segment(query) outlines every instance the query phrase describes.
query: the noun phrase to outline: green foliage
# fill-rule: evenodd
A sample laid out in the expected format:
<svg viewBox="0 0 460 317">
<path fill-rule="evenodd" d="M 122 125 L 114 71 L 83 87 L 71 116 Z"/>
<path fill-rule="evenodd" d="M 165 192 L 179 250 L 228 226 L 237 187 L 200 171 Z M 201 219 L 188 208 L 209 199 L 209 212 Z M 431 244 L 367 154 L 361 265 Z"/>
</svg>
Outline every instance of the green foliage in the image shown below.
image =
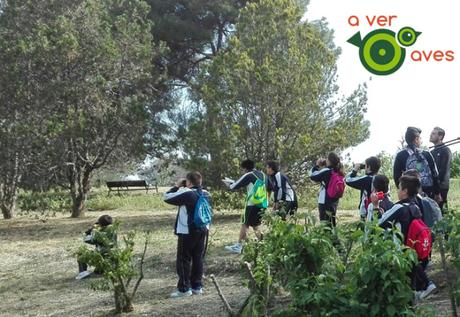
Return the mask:
<svg viewBox="0 0 460 317">
<path fill-rule="evenodd" d="M 244 260 L 250 262 L 256 283 L 256 287 L 249 302 L 249 309 L 254 316 L 262 316 L 268 309 L 277 291 L 267 291 L 283 288 L 289 293 L 290 307 L 276 311 L 275 315 L 288 316 L 415 316 L 411 306 L 413 296 L 408 275 L 416 259 L 414 252 L 402 246 L 395 232 L 381 229 L 369 223 L 365 229 L 349 230 L 345 232 L 336 232 L 323 224 L 315 224 L 310 221 L 303 225 L 266 216 L 268 228 L 261 241 L 254 241 L 247 244 L 244 249 Z"/>
<path fill-rule="evenodd" d="M 458 151 L 453 153 L 451 169 L 451 177 L 454 178 L 460 178 L 460 151 Z"/>
<path fill-rule="evenodd" d="M 244 193 L 240 191 L 238 192 L 233 192 L 226 190 L 217 190 L 211 192 L 213 208 L 216 210 L 237 210 L 245 208 L 245 201 L 246 197 Z"/>
<path fill-rule="evenodd" d="M 201 165 L 204 169 L 205 177 L 211 179 L 214 185 L 220 185 L 221 176 L 235 176 L 238 170 L 237 163 L 240 159 L 248 157 L 260 162 L 275 158 L 293 169 L 330 150 L 339 150 L 361 143 L 368 134 L 368 124 L 363 118 L 366 100 L 366 88 L 360 87 L 350 97 L 337 101 L 336 61 L 339 51 L 332 41 L 333 35 L 324 21 L 313 23 L 301 21 L 305 8 L 298 1 L 288 0 L 264 0 L 246 5 L 242 10 L 235 27 L 235 34 L 228 40 L 229 47 L 210 62 L 194 83 L 193 95 L 199 105 L 183 133 L 185 150 L 189 166 Z"/>
<path fill-rule="evenodd" d="M 98 248 L 95 250 L 86 246 L 81 246 L 76 253 L 78 260 L 87 264 L 95 267 L 97 271 L 103 272 L 104 281 L 97 283 L 93 283 L 92 286 L 95 290 L 107 290 L 112 289 L 114 293 L 116 312 L 128 312 L 133 310 L 132 301 L 139 285 L 143 277 L 143 263 L 148 241 L 147 235 L 143 254 L 140 263 L 140 273 L 136 268 L 135 263 L 134 244 L 135 232 L 130 232 L 124 235 L 121 240 L 117 243 L 116 239 L 120 226 L 120 222 L 115 222 L 114 224 L 100 230 L 93 229 L 94 233 L 95 231 L 93 240 Z M 131 280 L 138 275 L 139 277 L 138 281 L 131 292 L 129 288 Z"/>
<path fill-rule="evenodd" d="M 456 303 L 460 303 L 460 251 L 459 247 L 460 243 L 460 213 L 450 210 L 447 216 L 444 217 L 444 219 L 436 224 L 439 232 L 446 232 L 448 235 L 448 239 L 445 241 L 446 249 L 450 256 L 451 263 L 456 273 L 454 279 L 449 282 L 453 284 L 453 294 L 455 298 Z"/>
<path fill-rule="evenodd" d="M 69 210 L 71 206 L 71 200 L 68 194 L 64 192 L 60 191 L 51 191 L 44 192 L 26 191 L 20 192 L 18 199 L 18 204 L 20 209 L 22 213 L 37 212 L 65 212 Z"/>
</svg>

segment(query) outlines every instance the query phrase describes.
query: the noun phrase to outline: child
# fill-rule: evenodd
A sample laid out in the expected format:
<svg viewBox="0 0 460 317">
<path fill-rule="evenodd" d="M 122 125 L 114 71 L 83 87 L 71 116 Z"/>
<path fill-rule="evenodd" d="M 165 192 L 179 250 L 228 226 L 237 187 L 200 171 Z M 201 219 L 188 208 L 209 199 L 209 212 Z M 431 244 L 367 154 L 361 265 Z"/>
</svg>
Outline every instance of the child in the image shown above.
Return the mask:
<svg viewBox="0 0 460 317">
<path fill-rule="evenodd" d="M 257 237 L 260 238 L 259 227 L 261 224 L 262 216 L 268 205 L 268 194 L 267 196 L 268 181 L 266 175 L 261 171 L 255 169 L 255 162 L 249 159 L 245 159 L 240 165 L 244 172 L 243 176 L 235 182 L 227 178 L 223 180 L 230 190 L 235 191 L 241 188 L 246 188 L 247 194 L 245 210 L 242 217 L 242 223 L 239 235 L 238 242 L 232 245 L 225 246 L 225 249 L 230 252 L 240 254 L 242 251 L 242 244 L 247 238 L 249 227 L 252 227 Z M 260 196 L 260 202 L 255 202 L 253 198 L 256 196 L 258 189 Z M 257 184 L 260 187 L 256 188 Z"/>
<path fill-rule="evenodd" d="M 391 201 L 389 197 L 389 179 L 384 175 L 379 175 L 373 176 L 372 187 L 372 192 L 370 196 L 370 203 L 367 210 L 367 220 L 372 221 L 376 215 L 380 219 L 383 213 L 388 210 L 392 208 L 394 204 Z"/>
<path fill-rule="evenodd" d="M 194 295 L 199 295 L 203 294 L 203 286 L 202 282 L 203 272 L 203 262 L 205 250 L 205 241 L 208 234 L 209 227 L 209 223 L 199 227 L 194 220 L 195 216 L 195 210 L 199 204 L 207 204 L 210 210 L 210 198 L 209 193 L 202 188 L 202 175 L 198 172 L 191 172 L 186 175 L 185 185 L 183 180 L 164 194 L 164 201 L 169 204 L 178 206 L 178 212 L 176 218 L 174 232 L 178 238 L 176 264 L 176 268 L 179 279 L 177 286 L 177 290 L 170 294 L 170 298 L 177 299 Z"/>
<path fill-rule="evenodd" d="M 352 188 L 360 190 L 360 196 L 359 211 L 361 219 L 364 220 L 366 219 L 368 206 L 370 205 L 370 196 L 372 192 L 372 183 L 375 176 L 378 172 L 380 168 L 381 164 L 380 159 L 374 156 L 371 156 L 365 160 L 365 164 L 358 163 L 354 165 L 353 169 L 347 176 L 345 180 L 346 184 Z M 362 169 L 364 169 L 365 175 L 361 176 L 357 176 L 358 172 Z"/>
<path fill-rule="evenodd" d="M 116 243 L 117 239 L 116 234 L 112 229 L 112 225 L 113 221 L 111 216 L 107 215 L 102 215 L 94 225 L 90 229 L 85 232 L 84 242 L 90 244 L 95 245 L 97 251 L 103 255 L 107 253 L 109 249 L 113 247 Z M 79 273 L 76 277 L 77 280 L 80 280 L 89 276 L 91 273 L 88 269 L 88 264 L 82 261 L 77 258 L 79 269 Z M 97 274 L 103 273 L 95 271 Z"/>
<path fill-rule="evenodd" d="M 409 229 L 411 224 L 414 219 L 421 219 L 422 215 L 420 210 L 416 203 L 416 196 L 421 186 L 420 180 L 416 177 L 404 175 L 399 179 L 398 194 L 399 201 L 392 208 L 385 212 L 378 222 L 379 226 L 383 228 L 388 228 L 394 226 L 399 227 L 403 235 L 404 242 L 407 246 Z M 414 265 L 411 274 L 411 283 L 416 292 L 416 299 L 419 300 L 426 298 L 430 293 L 436 289 L 436 285 L 431 281 L 428 278 L 425 271 L 428 261 L 428 257 L 419 260 L 418 264 Z"/>
<path fill-rule="evenodd" d="M 273 209 L 274 211 L 283 210 L 281 217 L 285 220 L 287 215 L 293 215 L 296 211 L 298 207 L 297 195 L 292 186 L 288 178 L 284 174 L 279 171 L 279 163 L 274 161 L 268 161 L 266 164 L 266 172 L 270 179 L 271 190 L 274 192 L 274 204 Z"/>
<path fill-rule="evenodd" d="M 344 174 L 342 164 L 338 155 L 332 152 L 328 156 L 326 160 L 318 159 L 315 166 L 311 169 L 310 178 L 312 180 L 321 183 L 321 187 L 318 200 L 319 217 L 321 221 L 327 221 L 331 227 L 336 227 L 336 215 L 339 198 L 335 197 L 330 197 L 327 190 L 334 171 L 336 173 L 343 179 Z"/>
</svg>

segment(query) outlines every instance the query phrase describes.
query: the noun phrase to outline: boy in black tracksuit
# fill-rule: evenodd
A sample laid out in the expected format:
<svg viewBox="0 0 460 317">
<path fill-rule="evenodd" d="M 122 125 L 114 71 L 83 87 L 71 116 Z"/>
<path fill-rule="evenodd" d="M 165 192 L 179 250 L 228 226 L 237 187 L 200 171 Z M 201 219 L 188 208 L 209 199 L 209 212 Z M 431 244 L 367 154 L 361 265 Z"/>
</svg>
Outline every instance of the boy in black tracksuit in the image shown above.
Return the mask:
<svg viewBox="0 0 460 317">
<path fill-rule="evenodd" d="M 393 168 L 393 177 L 396 185 L 398 188 L 400 176 L 402 176 L 403 172 L 410 168 L 407 167 L 408 160 L 412 152 L 417 157 L 419 161 L 416 165 L 420 168 L 419 172 L 426 170 L 426 175 L 421 175 L 422 181 L 422 191 L 429 197 L 437 201 L 441 201 L 439 184 L 438 171 L 432 155 L 428 151 L 420 150 L 421 140 L 420 136 L 421 130 L 414 127 L 408 127 L 405 135 L 405 139 L 408 144 L 406 148 L 397 153 Z M 427 163 L 427 168 L 424 167 Z"/>
<path fill-rule="evenodd" d="M 298 207 L 297 195 L 290 183 L 289 179 L 283 174 L 279 170 L 279 164 L 274 161 L 268 161 L 266 164 L 266 172 L 270 179 L 270 188 L 274 195 L 274 210 L 284 209 L 284 213 L 281 215 L 284 220 L 287 215 L 293 215 Z"/>
<path fill-rule="evenodd" d="M 171 294 L 170 298 L 178 298 L 192 295 L 193 294 L 199 295 L 203 293 L 203 286 L 202 282 L 203 270 L 203 260 L 205 249 L 205 241 L 209 227 L 201 229 L 195 227 L 193 218 L 195 209 L 199 196 L 204 195 L 210 202 L 210 195 L 201 187 L 202 179 L 200 173 L 196 172 L 187 173 L 185 184 L 183 180 L 164 194 L 164 202 L 174 205 L 179 206 L 178 213 L 176 217 L 174 232 L 178 237 L 176 268 L 179 279 L 177 286 L 177 291 Z"/>
<path fill-rule="evenodd" d="M 360 196 L 359 211 L 361 219 L 365 221 L 367 214 L 367 209 L 370 203 L 370 196 L 372 192 L 372 182 L 374 177 L 378 172 L 381 165 L 380 160 L 376 157 L 373 156 L 366 159 L 364 166 L 365 171 L 365 175 L 361 176 L 357 176 L 358 171 L 363 168 L 362 164 L 358 163 L 354 166 L 353 170 L 348 174 L 345 180 L 346 184 L 351 187 L 357 189 L 361 191 Z"/>
<path fill-rule="evenodd" d="M 413 220 L 422 218 L 421 212 L 417 205 L 416 196 L 420 187 L 420 180 L 416 177 L 404 175 L 400 179 L 398 190 L 398 197 L 400 201 L 396 203 L 393 207 L 385 212 L 379 220 L 378 223 L 380 227 L 385 228 L 397 227 L 401 230 L 403 237 L 403 243 L 406 244 L 410 224 Z M 413 288 L 417 291 L 416 296 L 417 299 L 422 299 L 428 296 L 436 287 L 434 283 L 428 279 L 425 270 L 428 263 L 428 258 L 421 260 L 418 264 L 414 265 L 411 275 L 411 283 Z"/>
</svg>

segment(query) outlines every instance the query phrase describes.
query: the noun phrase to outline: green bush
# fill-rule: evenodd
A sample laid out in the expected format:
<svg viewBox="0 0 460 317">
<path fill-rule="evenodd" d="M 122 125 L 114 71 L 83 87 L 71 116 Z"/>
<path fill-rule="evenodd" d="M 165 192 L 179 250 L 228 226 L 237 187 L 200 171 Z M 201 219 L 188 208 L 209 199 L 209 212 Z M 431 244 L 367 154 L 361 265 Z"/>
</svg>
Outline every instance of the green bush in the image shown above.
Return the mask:
<svg viewBox="0 0 460 317">
<path fill-rule="evenodd" d="M 278 217 L 266 216 L 268 228 L 261 241 L 253 241 L 245 245 L 243 259 L 251 263 L 254 277 L 256 281 L 256 287 L 245 310 L 248 316 L 263 316 L 270 308 L 277 289 L 282 288 L 289 293 L 290 305 L 274 315 L 287 316 L 416 316 L 411 307 L 413 296 L 408 275 L 416 259 L 415 253 L 402 245 L 395 232 L 381 229 L 372 224 L 367 224 L 367 228 L 338 232 L 322 224 L 315 224 L 311 220 L 303 225 L 287 221 L 283 221 Z"/>
<path fill-rule="evenodd" d="M 133 301 L 140 283 L 144 276 L 143 271 L 143 267 L 145 255 L 148 243 L 148 234 L 146 237 L 144 248 L 140 260 L 139 269 L 136 268 L 134 249 L 135 232 L 130 232 L 123 236 L 115 245 L 111 237 L 116 236 L 119 231 L 120 223 L 116 221 L 113 225 L 109 226 L 106 231 L 96 232 L 95 239 L 98 245 L 103 246 L 104 253 L 96 250 L 85 245 L 80 247 L 75 254 L 78 260 L 87 264 L 95 267 L 97 271 L 103 272 L 104 280 L 91 284 L 92 288 L 96 290 L 112 290 L 114 295 L 115 309 L 116 314 L 117 313 L 134 311 Z M 138 277 L 136 282 L 133 286 L 131 282 L 134 277 Z"/>
<path fill-rule="evenodd" d="M 217 190 L 211 192 L 211 195 L 213 207 L 214 210 L 239 210 L 244 208 L 245 204 L 246 194 L 242 191 L 234 192 L 226 190 Z"/>
<path fill-rule="evenodd" d="M 22 213 L 37 212 L 43 213 L 47 211 L 60 212 L 66 212 L 70 210 L 72 204 L 70 196 L 67 192 L 57 191 L 52 190 L 47 192 L 21 191 L 18 198 L 18 205 Z"/>
</svg>

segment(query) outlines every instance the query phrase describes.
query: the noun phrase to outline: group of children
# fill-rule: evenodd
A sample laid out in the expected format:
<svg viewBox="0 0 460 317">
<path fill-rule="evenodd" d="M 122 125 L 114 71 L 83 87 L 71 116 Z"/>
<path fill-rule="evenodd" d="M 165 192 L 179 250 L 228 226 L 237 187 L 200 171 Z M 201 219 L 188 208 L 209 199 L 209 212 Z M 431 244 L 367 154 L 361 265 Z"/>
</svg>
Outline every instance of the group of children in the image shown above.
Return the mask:
<svg viewBox="0 0 460 317">
<path fill-rule="evenodd" d="M 394 203 L 389 198 L 389 178 L 378 173 L 380 168 L 380 160 L 376 157 L 369 157 L 364 164 L 355 164 L 352 171 L 345 177 L 340 157 L 334 153 L 329 153 L 326 159 L 318 159 L 311 170 L 310 179 L 321 184 L 318 200 L 319 219 L 328 223 L 332 227 L 336 226 L 336 215 L 339 200 L 346 184 L 350 187 L 360 190 L 359 213 L 362 221 L 371 221 L 378 217 L 378 225 L 384 228 L 396 226 L 401 230 L 405 244 L 409 245 L 408 236 L 412 222 L 417 219 L 431 227 L 442 216 L 439 207 L 431 198 L 435 198 L 440 204 L 443 200 L 440 195 L 437 167 L 430 153 L 420 150 L 420 129 L 409 127 L 406 132 L 407 148 L 397 154 L 393 174 L 398 190 L 398 202 Z M 189 172 L 186 177 L 165 193 L 164 198 L 166 203 L 178 206 L 174 232 L 178 237 L 177 248 L 176 269 L 179 279 L 176 291 L 171 294 L 171 299 L 203 294 L 203 260 L 205 252 L 210 221 L 211 199 L 209 193 L 202 188 L 202 175 L 197 172 Z M 256 169 L 254 161 L 248 159 L 241 162 L 243 175 L 236 181 L 226 178 L 222 181 L 233 191 L 246 187 L 247 195 L 237 243 L 224 247 L 230 252 L 241 253 L 243 243 L 247 238 L 249 228 L 253 227 L 256 236 L 260 238 L 259 229 L 263 213 L 268 206 L 269 192 L 273 192 L 273 209 L 283 217 L 294 214 L 298 207 L 297 195 L 288 178 L 280 170 L 279 164 L 274 161 L 266 162 L 265 173 Z M 429 261 L 429 256 L 425 256 L 414 268 L 411 275 L 413 288 L 417 291 L 416 295 L 418 299 L 423 299 L 437 287 L 426 276 L 425 270 Z M 204 214 L 209 213 L 206 221 L 197 222 L 197 213 Z M 86 277 L 86 267 L 79 262 L 81 272 L 77 278 Z M 365 175 L 358 176 L 359 170 L 364 170 Z"/>
</svg>

